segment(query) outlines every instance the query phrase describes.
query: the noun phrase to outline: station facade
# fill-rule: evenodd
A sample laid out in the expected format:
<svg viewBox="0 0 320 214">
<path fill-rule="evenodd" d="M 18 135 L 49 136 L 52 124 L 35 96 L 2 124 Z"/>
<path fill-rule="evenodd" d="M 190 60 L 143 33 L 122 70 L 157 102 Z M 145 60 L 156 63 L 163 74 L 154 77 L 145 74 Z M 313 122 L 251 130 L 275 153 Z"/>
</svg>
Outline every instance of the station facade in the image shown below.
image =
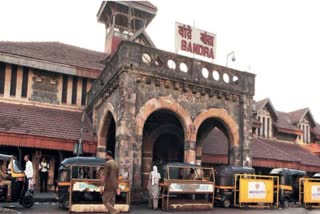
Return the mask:
<svg viewBox="0 0 320 214">
<path fill-rule="evenodd" d="M 241 166 L 252 166 L 262 173 L 276 167 L 298 168 L 311 172 L 320 172 L 319 148 L 320 128 L 309 109 L 286 113 L 276 111 L 269 99 L 256 102 L 253 99 L 255 91 L 255 75 L 245 72 L 175 54 L 157 49 L 145 30 L 157 13 L 157 8 L 149 2 L 116 2 L 108 1 L 102 3 L 97 15 L 97 20 L 106 26 L 105 52 L 96 52 L 60 43 L 44 42 L 0 42 L 0 153 L 15 154 L 21 162 L 24 154 L 31 155 L 35 170 L 41 157 L 46 157 L 52 166 L 49 183 L 53 186 L 59 162 L 65 158 L 73 155 L 74 146 L 81 140 L 84 155 L 103 157 L 108 149 L 113 151 L 121 169 L 129 168 L 131 182 L 135 200 L 143 198 L 148 177 L 153 165 L 159 166 L 169 161 L 208 165 L 231 164 Z"/>
</svg>

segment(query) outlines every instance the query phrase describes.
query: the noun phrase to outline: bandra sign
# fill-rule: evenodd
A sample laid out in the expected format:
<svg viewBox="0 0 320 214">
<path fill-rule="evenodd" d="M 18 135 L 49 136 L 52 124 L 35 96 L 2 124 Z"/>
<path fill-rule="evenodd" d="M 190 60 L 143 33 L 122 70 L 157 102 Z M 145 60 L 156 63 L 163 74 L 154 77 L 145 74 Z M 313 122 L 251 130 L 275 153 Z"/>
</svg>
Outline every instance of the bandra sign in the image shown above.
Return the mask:
<svg viewBox="0 0 320 214">
<path fill-rule="evenodd" d="M 176 21 L 175 30 L 175 48 L 177 53 L 179 50 L 211 59 L 215 58 L 216 39 L 216 35 L 184 24 L 178 23 Z"/>
</svg>

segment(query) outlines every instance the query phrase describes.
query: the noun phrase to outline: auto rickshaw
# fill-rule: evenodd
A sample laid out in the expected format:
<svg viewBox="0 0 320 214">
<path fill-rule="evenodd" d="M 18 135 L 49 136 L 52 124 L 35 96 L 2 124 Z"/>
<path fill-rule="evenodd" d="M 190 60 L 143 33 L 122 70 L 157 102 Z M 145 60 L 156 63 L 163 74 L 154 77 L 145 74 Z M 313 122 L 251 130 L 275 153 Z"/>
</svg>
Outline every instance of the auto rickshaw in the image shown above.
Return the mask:
<svg viewBox="0 0 320 214">
<path fill-rule="evenodd" d="M 306 172 L 301 170 L 284 168 L 275 168 L 274 170 L 273 168 L 269 174 L 275 176 L 279 177 L 279 200 L 280 204 L 283 208 L 287 208 L 288 207 L 290 202 L 299 202 L 299 179 L 306 176 Z"/>
<path fill-rule="evenodd" d="M 269 207 L 278 206 L 278 202 L 274 198 L 274 187 L 277 186 L 277 177 L 260 175 L 255 175 L 255 170 L 250 167 L 246 167 L 225 165 L 223 166 L 219 166 L 215 168 L 216 185 L 215 198 L 215 202 L 216 204 L 226 208 L 233 206 L 236 207 Z"/>
<path fill-rule="evenodd" d="M 242 167 L 227 165 L 221 165 L 223 166 L 219 166 L 215 167 L 215 179 L 216 183 L 215 188 L 215 203 L 220 206 L 227 208 L 228 208 L 234 204 L 234 200 L 235 180 L 235 175 L 238 174 L 255 174 L 255 170 L 253 168 L 249 167 Z"/>
<path fill-rule="evenodd" d="M 9 177 L 11 181 L 11 200 L 8 202 L 18 202 L 25 208 L 30 208 L 33 206 L 34 202 L 33 191 L 29 189 L 27 191 L 27 188 L 25 184 L 25 175 L 22 169 L 22 168 L 18 162 L 13 156 L 9 155 L 0 154 L 0 161 L 4 164 L 8 163 L 9 161 L 8 167 L 8 171 Z M 0 202 L 4 202 L 6 199 L 7 192 L 8 190 L 7 185 L 0 185 Z"/>
<path fill-rule="evenodd" d="M 320 208 L 320 173 L 315 173 L 312 178 L 310 178 L 304 177 L 299 179 L 299 200 L 302 205 L 303 206 L 308 209 L 315 208 Z"/>
<path fill-rule="evenodd" d="M 162 171 L 161 169 L 164 178 L 163 183 L 159 183 L 162 188 L 161 198 L 162 202 L 161 205 L 163 210 L 169 211 L 186 210 L 209 210 L 213 208 L 214 188 L 214 172 L 213 168 L 206 167 L 202 167 L 197 165 L 180 163 L 168 163 L 163 166 Z"/>
<path fill-rule="evenodd" d="M 59 169 L 58 188 L 58 197 L 61 208 L 67 209 L 71 212 L 97 212 L 101 213 L 103 212 L 108 212 L 102 203 L 101 193 L 103 190 L 102 182 L 104 170 L 105 159 L 94 157 L 71 157 L 73 158 L 68 158 L 62 161 Z M 120 171 L 119 182 L 120 195 L 116 197 L 116 202 L 115 207 L 123 212 L 128 212 L 130 209 L 130 193 L 129 172 L 126 170 Z"/>
</svg>

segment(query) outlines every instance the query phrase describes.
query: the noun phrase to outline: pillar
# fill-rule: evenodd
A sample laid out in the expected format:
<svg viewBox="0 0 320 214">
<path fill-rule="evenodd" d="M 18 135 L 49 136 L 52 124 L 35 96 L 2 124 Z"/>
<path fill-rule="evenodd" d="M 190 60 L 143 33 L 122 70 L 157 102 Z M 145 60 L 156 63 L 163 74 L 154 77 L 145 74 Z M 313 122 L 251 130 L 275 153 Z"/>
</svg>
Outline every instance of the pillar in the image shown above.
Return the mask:
<svg viewBox="0 0 320 214">
<path fill-rule="evenodd" d="M 197 164 L 196 153 L 196 142 L 194 141 L 187 141 L 185 142 L 184 153 L 184 162 L 190 164 Z"/>
</svg>

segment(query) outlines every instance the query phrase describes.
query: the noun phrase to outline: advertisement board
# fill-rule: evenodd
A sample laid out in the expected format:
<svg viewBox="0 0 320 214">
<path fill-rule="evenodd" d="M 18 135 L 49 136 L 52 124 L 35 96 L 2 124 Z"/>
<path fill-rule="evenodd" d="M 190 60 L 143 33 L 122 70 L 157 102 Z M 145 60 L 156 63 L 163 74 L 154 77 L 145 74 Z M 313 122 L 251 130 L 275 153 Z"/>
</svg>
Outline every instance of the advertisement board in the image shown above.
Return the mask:
<svg viewBox="0 0 320 214">
<path fill-rule="evenodd" d="M 320 182 L 309 182 L 307 179 L 304 184 L 304 202 L 307 203 L 319 203 L 320 201 Z"/>
<path fill-rule="evenodd" d="M 274 199 L 273 194 L 274 196 L 274 187 L 273 180 L 267 179 L 252 179 L 240 178 L 240 185 L 239 202 L 242 203 L 273 203 Z"/>
</svg>

